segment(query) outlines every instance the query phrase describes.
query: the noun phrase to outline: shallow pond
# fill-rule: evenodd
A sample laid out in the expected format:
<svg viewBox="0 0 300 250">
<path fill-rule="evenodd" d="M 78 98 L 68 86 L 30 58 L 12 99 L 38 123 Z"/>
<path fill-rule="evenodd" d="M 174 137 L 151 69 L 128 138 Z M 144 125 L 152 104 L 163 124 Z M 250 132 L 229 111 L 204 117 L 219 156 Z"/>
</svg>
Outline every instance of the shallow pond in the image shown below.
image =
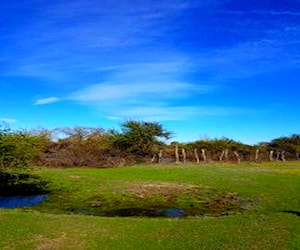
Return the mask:
<svg viewBox="0 0 300 250">
<path fill-rule="evenodd" d="M 111 217 L 137 217 L 135 216 L 142 217 L 174 217 L 172 218 L 188 216 L 186 212 L 180 209 L 172 208 L 153 209 L 131 208 L 125 208 L 127 209 L 122 209 L 112 210 L 104 212 L 90 211 L 92 210 L 82 209 L 71 209 L 67 211 L 73 213 L 78 214 L 82 214 L 98 216 Z"/>
<path fill-rule="evenodd" d="M 180 209 L 172 208 L 152 209 L 130 208 L 125 209 L 118 209 L 104 212 L 94 211 L 86 209 L 70 209 L 66 211 L 70 213 L 81 214 L 98 216 L 111 217 L 131 217 L 135 216 L 150 217 L 183 217 L 187 215 L 186 212 Z M 0 208 L 16 208 L 29 207 L 33 207 L 38 205 L 49 198 L 49 195 L 42 194 L 44 195 L 19 196 L 0 196 Z"/>
<path fill-rule="evenodd" d="M 30 207 L 38 205 L 38 204 L 47 199 L 48 199 L 48 195 L 42 194 L 44 195 L 40 195 L 22 196 L 1 196 L 0 199 L 0 208 L 13 208 Z"/>
</svg>

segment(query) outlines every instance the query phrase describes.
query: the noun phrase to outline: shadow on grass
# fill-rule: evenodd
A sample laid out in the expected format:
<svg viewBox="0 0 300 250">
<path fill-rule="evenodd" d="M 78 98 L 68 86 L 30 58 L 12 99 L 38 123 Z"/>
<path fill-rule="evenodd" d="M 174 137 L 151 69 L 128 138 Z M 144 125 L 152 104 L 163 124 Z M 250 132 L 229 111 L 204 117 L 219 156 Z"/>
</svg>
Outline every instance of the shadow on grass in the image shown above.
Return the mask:
<svg viewBox="0 0 300 250">
<path fill-rule="evenodd" d="M 48 193 L 47 186 L 48 182 L 44 181 L 40 177 L 33 175 L 29 173 L 17 173 L 1 172 L 0 170 L 0 196 L 25 196 L 46 194 Z"/>
<path fill-rule="evenodd" d="M 297 211 L 285 210 L 281 212 L 292 214 L 299 216 L 300 216 L 300 212 Z"/>
</svg>

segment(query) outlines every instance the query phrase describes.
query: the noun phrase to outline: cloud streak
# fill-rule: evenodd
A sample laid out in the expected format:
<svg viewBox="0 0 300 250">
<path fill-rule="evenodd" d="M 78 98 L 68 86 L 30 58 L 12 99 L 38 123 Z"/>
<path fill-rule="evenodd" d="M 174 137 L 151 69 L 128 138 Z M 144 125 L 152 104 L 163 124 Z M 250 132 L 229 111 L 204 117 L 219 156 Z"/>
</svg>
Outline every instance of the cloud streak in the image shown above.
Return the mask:
<svg viewBox="0 0 300 250">
<path fill-rule="evenodd" d="M 236 50 L 224 46 L 222 51 L 217 51 L 213 48 L 199 54 L 187 56 L 172 45 L 171 40 L 176 37 L 178 27 L 174 24 L 187 11 L 196 6 L 198 11 L 211 10 L 222 13 L 245 15 L 252 13 L 277 16 L 281 15 L 298 16 L 300 12 L 286 11 L 264 10 L 242 11 L 223 11 L 217 8 L 221 6 L 220 1 L 207 1 L 195 4 L 194 1 L 175 0 L 171 3 L 147 1 L 140 1 L 134 5 L 130 2 L 125 1 L 107 0 L 101 1 L 100 7 L 95 0 L 87 1 L 79 0 L 77 1 L 65 1 L 61 3 L 52 3 L 41 9 L 37 8 L 32 22 L 24 22 L 24 27 L 16 32 L 6 35 L 13 38 L 14 42 L 7 47 L 8 54 L 3 55 L 7 62 L 8 68 L 2 74 L 29 76 L 46 79 L 59 84 L 63 81 L 77 85 L 76 80 L 80 77 L 97 77 L 102 68 L 107 72 L 118 62 L 120 66 L 125 65 L 144 64 L 144 70 L 141 66 L 134 72 L 137 76 L 141 70 L 150 72 L 155 65 L 151 64 L 151 60 L 161 58 L 168 61 L 175 54 L 182 54 L 178 57 L 188 57 L 188 61 L 194 61 L 194 68 L 209 68 L 220 69 L 219 66 L 229 68 L 230 62 L 232 67 L 243 70 L 240 65 L 247 67 L 245 71 L 249 72 L 249 67 L 253 68 L 252 73 L 257 69 L 252 65 L 248 66 L 249 59 L 258 54 L 257 62 L 260 58 L 258 52 L 267 57 L 278 52 L 266 47 L 254 52 L 248 45 L 249 52 L 245 47 L 246 56 L 237 59 L 237 54 L 226 54 L 227 51 L 241 53 L 241 44 L 235 44 Z M 242 33 L 249 31 L 248 23 L 238 21 L 241 28 L 235 32 Z M 170 65 L 179 72 L 188 72 L 181 62 L 178 67 Z M 228 58 L 229 64 L 220 62 L 217 53 L 225 55 L 224 59 Z M 108 75 L 107 79 L 101 79 L 101 83 L 115 81 Z M 169 66 L 164 63 L 157 62 L 156 68 Z M 281 37 L 268 37 L 267 33 L 265 39 L 271 39 L 275 41 Z M 263 24 L 258 27 L 254 27 L 255 32 L 260 32 Z M 277 33 L 281 33 L 281 27 L 276 27 Z M 128 68 L 124 74 L 131 73 Z M 205 31 L 212 32 L 208 29 L 215 27 L 208 27 Z M 200 18 L 199 25 L 204 25 Z M 283 55 L 286 48 L 281 48 Z M 155 78 L 148 73 L 147 77 Z M 39 36 L 31 36 L 34 32 Z M 17 54 L 17 58 L 10 55 Z M 146 73 L 141 73 L 142 78 Z M 11 52 L 17 49 L 17 53 Z M 154 69 L 155 74 L 158 69 Z M 123 76 L 119 72 L 119 77 Z M 175 63 L 179 62 L 175 59 Z"/>
<path fill-rule="evenodd" d="M 76 78 L 77 74 L 83 71 L 97 69 L 101 61 L 102 67 L 111 67 L 111 61 L 115 61 L 116 56 L 122 65 L 127 60 L 128 56 L 122 61 L 119 50 L 127 47 L 128 54 L 132 53 L 130 48 L 140 45 L 151 47 L 153 43 L 165 47 L 164 35 L 174 28 L 170 25 L 189 5 L 186 1 L 175 0 L 170 3 L 141 1 L 135 4 L 124 1 L 101 1 L 100 6 L 98 1 L 79 1 L 65 1 L 61 3 L 52 3 L 41 9 L 33 3 L 31 7 L 34 12 L 29 21 L 23 23 L 22 29 L 8 33 L 7 38 L 8 43 L 5 48 L 7 53 L 1 56 L 7 57 L 8 67 L 4 74 L 9 74 L 39 77 L 57 81 L 67 76 Z M 17 7 L 22 9 L 22 3 Z M 32 34 L 40 34 L 33 37 Z"/>
<path fill-rule="evenodd" d="M 141 82 L 139 83 L 110 83 L 98 84 L 92 85 L 80 91 L 71 94 L 70 98 L 74 100 L 83 102 L 92 103 L 106 101 L 117 101 L 140 102 L 145 102 L 145 100 L 149 101 L 149 99 L 156 100 L 160 100 L 182 98 L 189 96 L 193 94 L 206 93 L 212 90 L 212 86 L 200 85 L 195 85 L 186 83 L 176 82 Z"/>
<path fill-rule="evenodd" d="M 0 118 L 0 122 L 3 122 L 8 124 L 12 124 L 17 122 L 17 120 L 16 119 L 8 118 Z"/>
<path fill-rule="evenodd" d="M 186 120 L 198 118 L 218 116 L 229 116 L 248 113 L 254 111 L 245 109 L 229 107 L 200 106 L 157 106 L 134 107 L 125 108 L 120 110 L 116 110 L 113 116 L 107 117 L 114 120 L 117 119 L 121 120 L 128 119 L 132 119 L 154 121 L 171 121 Z"/>
<path fill-rule="evenodd" d="M 8 81 L 33 85 L 26 88 L 27 94 L 24 98 L 8 98 L 12 100 L 19 100 L 39 106 L 56 103 L 47 107 L 49 115 L 56 114 L 55 109 L 59 108 L 71 114 L 65 121 L 72 119 L 72 110 L 75 110 L 73 120 L 78 120 L 77 108 L 82 111 L 82 121 L 89 122 L 95 117 L 104 121 L 130 118 L 148 120 L 167 121 L 189 120 L 194 123 L 202 118 L 220 117 L 220 121 L 227 116 L 247 114 L 252 112 L 249 107 L 256 105 L 256 109 L 262 109 L 265 102 L 261 93 L 264 89 L 268 89 L 268 96 L 264 97 L 270 100 L 276 85 L 280 85 L 279 80 L 271 78 L 279 72 L 300 67 L 299 46 L 300 46 L 299 11 L 281 4 L 277 5 L 278 10 L 261 10 L 264 4 L 231 3 L 235 1 L 210 0 L 206 1 L 182 0 L 162 1 L 80 0 L 50 1 L 30 1 L 11 4 L 13 11 L 6 12 L 5 8 L 0 9 L 0 19 L 4 21 L 20 15 L 20 21 L 1 28 L 3 34 L 0 38 L 1 65 L 0 74 L 7 85 L 7 92 L 12 91 Z M 43 116 L 45 106 L 37 108 L 31 105 L 32 110 L 21 112 L 28 115 L 38 111 Z M 256 10 L 243 11 L 248 8 Z M 46 97 L 37 99 L 33 97 Z M 50 120 L 58 119 L 56 116 Z"/>
<path fill-rule="evenodd" d="M 201 95 L 209 94 L 217 91 L 217 86 L 210 84 L 200 83 L 192 83 L 182 80 L 187 72 L 193 72 L 193 66 L 186 57 L 172 55 L 168 60 L 147 61 L 138 63 L 120 65 L 110 68 L 109 81 L 97 84 L 93 84 L 72 93 L 66 98 L 90 106 L 96 110 L 101 110 L 101 113 L 110 119 L 114 120 L 118 119 L 138 117 L 149 120 L 151 118 L 157 120 L 175 120 L 186 117 L 193 112 L 191 107 L 185 107 L 185 101 L 189 98 Z M 176 108 L 172 108 L 175 104 Z"/>
<path fill-rule="evenodd" d="M 34 104 L 35 105 L 44 105 L 54 103 L 60 101 L 60 98 L 56 97 L 48 97 L 50 98 L 45 98 L 37 99 Z"/>
</svg>

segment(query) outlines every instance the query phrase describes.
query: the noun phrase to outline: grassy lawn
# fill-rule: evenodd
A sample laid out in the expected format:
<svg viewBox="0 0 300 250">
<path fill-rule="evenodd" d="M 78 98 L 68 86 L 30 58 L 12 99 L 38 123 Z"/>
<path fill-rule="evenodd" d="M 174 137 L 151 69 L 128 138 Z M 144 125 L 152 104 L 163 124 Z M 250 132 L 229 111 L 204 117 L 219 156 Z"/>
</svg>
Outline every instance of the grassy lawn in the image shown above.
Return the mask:
<svg viewBox="0 0 300 250">
<path fill-rule="evenodd" d="M 11 209 L 0 209 L 0 249 L 273 249 L 300 249 L 300 162 L 287 162 L 285 163 L 182 165 L 175 166 L 167 165 L 143 165 L 131 167 L 111 169 L 42 169 L 35 171 L 38 175 L 50 181 L 49 188 L 52 192 L 49 200 L 35 208 Z M 158 204 L 161 208 L 172 204 L 184 209 L 202 209 L 216 200 L 221 200 L 226 216 L 221 213 L 211 214 L 204 210 L 204 215 L 190 216 L 182 218 L 115 217 L 105 217 L 71 213 L 81 209 L 90 209 L 95 212 L 105 209 L 117 208 L 154 206 Z M 232 199 L 223 199 L 229 195 Z M 237 209 L 237 203 L 243 209 Z"/>
</svg>

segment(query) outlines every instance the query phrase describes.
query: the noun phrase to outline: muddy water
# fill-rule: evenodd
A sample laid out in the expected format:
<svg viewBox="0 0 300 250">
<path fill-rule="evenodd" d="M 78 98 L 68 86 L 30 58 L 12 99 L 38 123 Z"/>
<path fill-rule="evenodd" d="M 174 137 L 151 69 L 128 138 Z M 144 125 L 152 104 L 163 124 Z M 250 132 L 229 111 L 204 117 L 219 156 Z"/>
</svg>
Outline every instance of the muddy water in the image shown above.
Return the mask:
<svg viewBox="0 0 300 250">
<path fill-rule="evenodd" d="M 130 208 L 126 208 L 128 209 L 120 209 L 103 212 L 98 212 L 89 210 L 81 209 L 72 209 L 67 211 L 73 213 L 78 214 L 82 214 L 98 216 L 111 217 L 137 217 L 135 216 L 142 217 L 174 217 L 172 218 L 188 216 L 186 212 L 180 209 L 173 208 L 155 209 Z"/>
</svg>

